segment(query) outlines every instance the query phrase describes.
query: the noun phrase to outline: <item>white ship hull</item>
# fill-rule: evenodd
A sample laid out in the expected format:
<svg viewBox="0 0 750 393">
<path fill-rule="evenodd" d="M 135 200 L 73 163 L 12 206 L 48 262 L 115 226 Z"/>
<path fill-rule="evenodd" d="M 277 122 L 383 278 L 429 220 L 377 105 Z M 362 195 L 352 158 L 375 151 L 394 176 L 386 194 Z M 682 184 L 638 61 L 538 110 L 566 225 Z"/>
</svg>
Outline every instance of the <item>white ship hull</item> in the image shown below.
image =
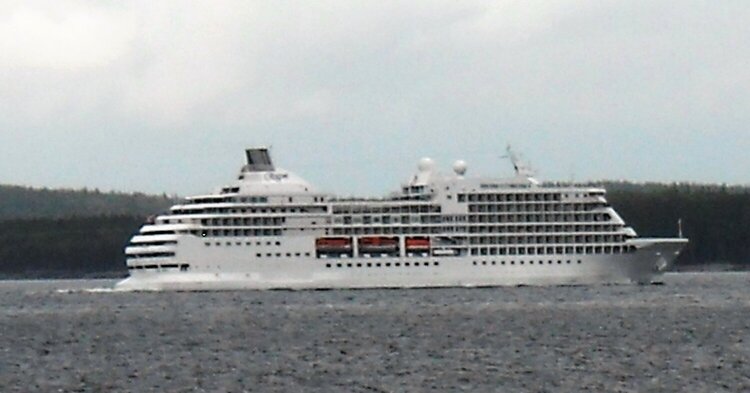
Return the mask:
<svg viewBox="0 0 750 393">
<path fill-rule="evenodd" d="M 190 197 L 142 227 L 125 250 L 130 277 L 117 285 L 120 290 L 208 290 L 451 287 L 594 284 L 599 283 L 650 283 L 658 280 L 688 241 L 684 239 L 638 239 L 636 234 L 606 201 L 605 190 L 593 187 L 543 186 L 529 176 L 514 159 L 517 175 L 514 179 L 465 178 L 466 164 L 460 160 L 454 164 L 455 176 L 441 176 L 430 159 L 421 159 L 418 173 L 398 191 L 385 198 L 339 198 L 315 191 L 311 185 L 290 172 L 274 168 L 266 148 L 247 149 L 247 164 L 242 168 L 237 182 L 209 195 Z"/>
<path fill-rule="evenodd" d="M 358 288 L 408 288 L 566 285 L 651 283 L 659 282 L 663 272 L 667 270 L 686 243 L 686 239 L 640 239 L 632 241 L 637 247 L 637 252 L 626 254 L 596 255 L 572 255 L 455 257 L 347 258 L 279 258 L 268 260 L 247 258 L 248 250 L 239 247 L 221 250 L 220 255 L 200 255 L 196 250 L 186 253 L 186 259 L 178 259 L 179 263 L 190 263 L 190 272 L 182 272 L 176 269 L 158 269 L 139 271 L 117 284 L 116 290 L 156 291 L 163 290 L 198 291 L 202 290 L 333 289 Z"/>
</svg>

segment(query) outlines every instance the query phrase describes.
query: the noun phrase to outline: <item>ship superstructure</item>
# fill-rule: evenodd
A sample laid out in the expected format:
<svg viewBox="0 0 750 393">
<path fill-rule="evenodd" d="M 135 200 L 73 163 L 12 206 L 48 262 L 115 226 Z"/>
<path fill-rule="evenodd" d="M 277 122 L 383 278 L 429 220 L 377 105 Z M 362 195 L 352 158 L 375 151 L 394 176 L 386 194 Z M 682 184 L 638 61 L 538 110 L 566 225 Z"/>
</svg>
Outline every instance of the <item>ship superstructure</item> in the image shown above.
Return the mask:
<svg viewBox="0 0 750 393">
<path fill-rule="evenodd" d="M 339 198 L 319 191 L 292 172 L 274 167 L 267 147 L 247 149 L 247 164 L 243 167 L 235 183 L 212 194 L 190 197 L 142 227 L 125 250 L 130 277 L 118 284 L 118 288 L 145 290 L 176 289 L 271 289 L 474 286 L 652 282 L 669 267 L 688 240 L 684 239 L 641 239 L 606 201 L 604 188 L 543 185 L 533 178 L 533 173 L 509 151 L 517 176 L 507 179 L 466 177 L 467 165 L 457 160 L 450 175 L 441 174 L 431 159 L 420 160 L 417 173 L 395 193 L 383 198 Z"/>
</svg>

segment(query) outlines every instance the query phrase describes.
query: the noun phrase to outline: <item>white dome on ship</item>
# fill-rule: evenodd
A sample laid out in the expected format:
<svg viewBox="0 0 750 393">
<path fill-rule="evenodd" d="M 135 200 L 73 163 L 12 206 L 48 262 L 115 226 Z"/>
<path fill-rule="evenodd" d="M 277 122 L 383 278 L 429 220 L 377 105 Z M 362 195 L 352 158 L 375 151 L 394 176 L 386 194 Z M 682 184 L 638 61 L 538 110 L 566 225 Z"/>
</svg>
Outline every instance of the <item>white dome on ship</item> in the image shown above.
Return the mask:
<svg viewBox="0 0 750 393">
<path fill-rule="evenodd" d="M 418 164 L 418 168 L 420 172 L 427 172 L 432 171 L 435 167 L 435 161 L 428 157 L 425 157 L 420 159 Z"/>
<path fill-rule="evenodd" d="M 452 167 L 455 173 L 459 176 L 463 176 L 466 172 L 468 168 L 467 167 L 467 163 L 462 160 L 458 160 L 454 162 Z"/>
</svg>

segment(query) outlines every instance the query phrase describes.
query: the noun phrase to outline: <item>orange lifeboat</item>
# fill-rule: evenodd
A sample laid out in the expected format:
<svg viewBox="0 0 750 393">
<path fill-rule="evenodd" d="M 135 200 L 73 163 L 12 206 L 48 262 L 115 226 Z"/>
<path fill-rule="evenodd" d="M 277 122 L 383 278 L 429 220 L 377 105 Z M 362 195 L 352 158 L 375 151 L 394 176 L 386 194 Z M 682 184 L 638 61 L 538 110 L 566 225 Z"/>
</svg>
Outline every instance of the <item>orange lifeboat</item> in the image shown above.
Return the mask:
<svg viewBox="0 0 750 393">
<path fill-rule="evenodd" d="M 408 251 L 426 251 L 430 249 L 430 239 L 426 237 L 407 237 L 405 240 L 405 246 Z"/>
<path fill-rule="evenodd" d="M 350 252 L 352 249 L 352 242 L 351 238 L 345 237 L 325 237 L 316 239 L 316 250 L 320 252 Z"/>
<path fill-rule="evenodd" d="M 363 237 L 358 239 L 358 245 L 360 253 L 387 253 L 398 252 L 399 248 L 399 242 L 397 237 L 391 237 L 375 236 L 373 237 Z"/>
</svg>

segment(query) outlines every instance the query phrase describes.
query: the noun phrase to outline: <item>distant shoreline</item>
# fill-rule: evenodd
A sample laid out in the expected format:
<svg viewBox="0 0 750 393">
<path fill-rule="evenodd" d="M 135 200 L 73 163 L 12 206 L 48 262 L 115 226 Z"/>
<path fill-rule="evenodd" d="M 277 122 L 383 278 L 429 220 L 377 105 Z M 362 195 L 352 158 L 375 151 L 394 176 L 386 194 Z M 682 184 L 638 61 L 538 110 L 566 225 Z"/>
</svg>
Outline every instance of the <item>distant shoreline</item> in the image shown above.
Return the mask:
<svg viewBox="0 0 750 393">
<path fill-rule="evenodd" d="M 78 273 L 80 274 L 65 272 L 37 272 L 25 274 L 0 274 L 0 280 L 4 281 L 21 280 L 61 280 L 112 279 L 123 279 L 127 277 L 127 272 L 117 271 L 115 272 Z"/>
<path fill-rule="evenodd" d="M 735 272 L 750 271 L 750 266 L 741 264 L 719 263 L 705 263 L 707 264 L 695 265 L 688 265 L 676 266 L 668 271 L 674 273 L 691 272 Z"/>
<path fill-rule="evenodd" d="M 127 278 L 127 272 L 117 271 L 111 272 L 83 273 L 79 274 L 56 272 L 38 272 L 27 274 L 0 274 L 0 281 L 33 280 L 98 280 L 102 279 L 115 280 Z M 743 272 L 750 272 L 750 267 L 742 265 L 718 263 L 716 264 L 679 266 L 666 272 L 669 273 L 720 273 Z"/>
</svg>

